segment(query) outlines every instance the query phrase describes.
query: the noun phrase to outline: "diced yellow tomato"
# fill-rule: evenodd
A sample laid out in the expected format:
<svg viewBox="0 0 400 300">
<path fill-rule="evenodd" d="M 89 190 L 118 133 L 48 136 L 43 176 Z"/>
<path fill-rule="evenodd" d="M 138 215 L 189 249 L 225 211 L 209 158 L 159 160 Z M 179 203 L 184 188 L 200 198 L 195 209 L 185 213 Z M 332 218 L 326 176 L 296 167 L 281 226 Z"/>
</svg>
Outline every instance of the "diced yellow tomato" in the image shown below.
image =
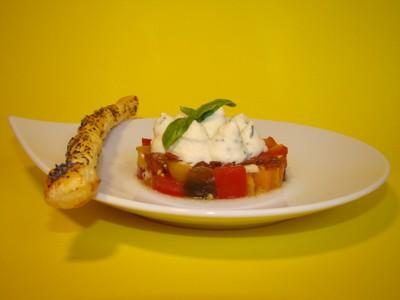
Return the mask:
<svg viewBox="0 0 400 300">
<path fill-rule="evenodd" d="M 273 188 L 280 187 L 282 182 L 283 176 L 283 169 L 280 167 L 276 168 L 271 169 L 273 170 L 273 174 L 272 183 Z"/>
<path fill-rule="evenodd" d="M 254 196 L 256 193 L 256 188 L 254 178 L 252 173 L 247 173 L 247 195 L 250 196 Z"/>
<path fill-rule="evenodd" d="M 181 161 L 168 161 L 168 169 L 171 176 L 171 177 L 180 182 L 185 182 L 189 171 L 190 171 L 191 167 L 190 165 Z"/>
<path fill-rule="evenodd" d="M 260 167 L 260 168 L 259 172 L 255 173 L 254 174 L 255 190 L 257 194 L 260 193 L 268 191 L 272 189 L 272 182 L 273 174 L 272 169 L 265 169 L 264 167 Z"/>
<path fill-rule="evenodd" d="M 150 146 L 140 146 L 136 148 L 138 154 L 137 163 L 138 167 L 141 168 L 145 169 L 147 166 L 145 158 L 145 155 L 150 153 Z"/>
<path fill-rule="evenodd" d="M 269 191 L 270 190 L 281 186 L 282 180 L 283 180 L 284 168 L 279 167 L 269 168 L 260 167 L 260 168 L 259 172 L 253 174 L 254 177 L 255 189 L 256 194 Z"/>
<path fill-rule="evenodd" d="M 145 154 L 149 154 L 151 151 L 151 146 L 147 145 L 143 146 L 140 146 L 136 147 L 136 150 L 141 153 Z"/>
</svg>

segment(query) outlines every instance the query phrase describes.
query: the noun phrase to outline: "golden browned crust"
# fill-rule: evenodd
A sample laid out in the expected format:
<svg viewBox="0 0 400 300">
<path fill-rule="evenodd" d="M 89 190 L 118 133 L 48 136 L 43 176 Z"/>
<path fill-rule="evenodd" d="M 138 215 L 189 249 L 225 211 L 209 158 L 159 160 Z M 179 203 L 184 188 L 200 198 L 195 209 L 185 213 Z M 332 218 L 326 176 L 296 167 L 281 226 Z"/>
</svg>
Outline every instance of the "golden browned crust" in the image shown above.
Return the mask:
<svg viewBox="0 0 400 300">
<path fill-rule="evenodd" d="M 127 96 L 117 101 L 117 103 L 104 107 L 87 116 L 83 119 L 76 135 L 72 137 L 68 144 L 66 154 L 66 161 L 52 169 L 49 173 L 45 185 L 45 201 L 54 207 L 66 209 L 79 207 L 85 204 L 96 195 L 97 190 L 100 180 L 97 175 L 96 170 L 97 163 L 101 152 L 104 140 L 109 132 L 112 128 L 128 118 L 133 117 L 136 113 L 138 104 L 138 100 L 136 96 Z"/>
</svg>

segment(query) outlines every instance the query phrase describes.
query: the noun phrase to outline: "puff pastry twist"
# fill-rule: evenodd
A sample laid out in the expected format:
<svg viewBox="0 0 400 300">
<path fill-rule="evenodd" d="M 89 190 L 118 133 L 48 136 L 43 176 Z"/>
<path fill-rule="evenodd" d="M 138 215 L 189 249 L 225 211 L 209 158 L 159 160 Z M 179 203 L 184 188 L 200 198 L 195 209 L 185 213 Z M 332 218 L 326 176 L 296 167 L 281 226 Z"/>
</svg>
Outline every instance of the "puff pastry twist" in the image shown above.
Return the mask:
<svg viewBox="0 0 400 300">
<path fill-rule="evenodd" d="M 67 148 L 65 162 L 55 167 L 49 173 L 45 185 L 45 199 L 48 204 L 58 208 L 67 209 L 79 207 L 85 204 L 96 195 L 100 180 L 96 172 L 96 168 L 103 145 L 104 140 L 111 129 L 123 121 L 131 117 L 135 116 L 138 105 L 138 100 L 136 96 L 127 96 L 119 100 L 114 104 L 102 108 L 87 116 L 83 119 L 76 135 L 70 139 Z"/>
</svg>

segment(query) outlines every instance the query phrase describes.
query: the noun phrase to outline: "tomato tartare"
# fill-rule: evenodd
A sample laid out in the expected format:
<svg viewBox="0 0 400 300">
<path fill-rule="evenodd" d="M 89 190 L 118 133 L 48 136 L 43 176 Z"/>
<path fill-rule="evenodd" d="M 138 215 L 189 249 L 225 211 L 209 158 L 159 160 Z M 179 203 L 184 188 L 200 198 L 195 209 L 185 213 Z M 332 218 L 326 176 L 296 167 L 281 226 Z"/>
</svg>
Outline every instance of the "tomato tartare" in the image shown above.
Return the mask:
<svg viewBox="0 0 400 300">
<path fill-rule="evenodd" d="M 260 138 L 252 121 L 242 114 L 227 119 L 224 113 L 223 106 L 236 106 L 231 100 L 218 99 L 203 105 L 196 109 L 181 107 L 181 112 L 175 118 L 163 113 L 154 125 L 154 138 L 143 137 L 141 145 L 137 147 L 137 177 L 148 186 L 157 191 L 166 194 L 179 197 L 187 197 L 199 199 L 230 199 L 257 195 L 281 186 L 285 178 L 288 149 L 285 145 L 277 143 L 273 137 Z"/>
</svg>

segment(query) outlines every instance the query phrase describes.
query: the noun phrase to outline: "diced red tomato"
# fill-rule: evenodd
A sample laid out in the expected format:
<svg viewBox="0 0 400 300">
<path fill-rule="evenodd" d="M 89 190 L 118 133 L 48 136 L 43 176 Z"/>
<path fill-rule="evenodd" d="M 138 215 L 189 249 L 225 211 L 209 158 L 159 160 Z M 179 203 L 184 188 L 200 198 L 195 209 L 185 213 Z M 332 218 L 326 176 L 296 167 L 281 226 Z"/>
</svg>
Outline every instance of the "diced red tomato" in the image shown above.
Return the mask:
<svg viewBox="0 0 400 300">
<path fill-rule="evenodd" d="M 285 146 L 281 144 L 276 144 L 276 145 L 269 149 L 268 150 L 268 154 L 269 152 L 272 156 L 287 155 L 288 153 L 288 148 Z"/>
<path fill-rule="evenodd" d="M 270 149 L 276 145 L 277 145 L 277 143 L 274 139 L 273 137 L 269 136 L 269 137 L 265 139 L 265 143 L 268 148 L 269 149 Z"/>
<path fill-rule="evenodd" d="M 137 177 L 142 180 L 144 180 L 144 169 L 140 168 L 138 168 L 137 171 Z"/>
<path fill-rule="evenodd" d="M 239 165 L 233 166 L 224 166 L 215 168 L 214 170 L 217 198 L 225 199 L 242 197 L 247 195 L 247 178 L 245 166 Z"/>
<path fill-rule="evenodd" d="M 152 188 L 162 193 L 175 196 L 180 196 L 180 197 L 184 196 L 183 187 L 182 183 L 179 182 L 168 176 L 154 176 L 152 182 Z"/>
<path fill-rule="evenodd" d="M 151 145 L 152 139 L 146 138 L 142 138 L 142 144 L 143 146 L 147 146 Z"/>
</svg>

